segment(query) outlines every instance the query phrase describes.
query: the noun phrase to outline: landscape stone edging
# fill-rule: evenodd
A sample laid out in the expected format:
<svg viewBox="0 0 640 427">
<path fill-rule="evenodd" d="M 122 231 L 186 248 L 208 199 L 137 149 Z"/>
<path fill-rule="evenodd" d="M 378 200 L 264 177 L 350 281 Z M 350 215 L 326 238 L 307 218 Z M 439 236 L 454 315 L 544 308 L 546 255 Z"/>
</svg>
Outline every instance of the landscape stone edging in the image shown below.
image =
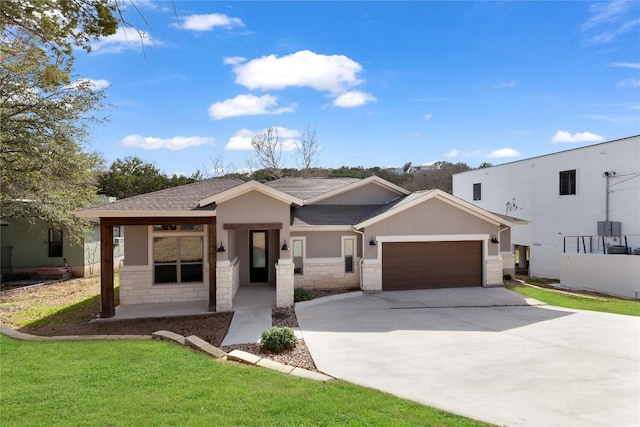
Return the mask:
<svg viewBox="0 0 640 427">
<path fill-rule="evenodd" d="M 39 336 L 17 331 L 2 324 L 0 324 L 0 332 L 12 338 L 27 341 L 75 341 L 98 340 L 149 340 L 153 337 L 150 335 L 78 335 L 56 336 Z"/>
<path fill-rule="evenodd" d="M 163 330 L 157 331 L 149 335 L 82 335 L 60 336 L 39 336 L 21 332 L 0 324 L 0 332 L 12 338 L 27 341 L 75 341 L 98 340 L 142 340 L 157 339 L 170 341 L 199 350 L 217 359 L 235 361 L 260 367 L 303 378 L 321 381 L 327 381 L 335 379 L 324 374 L 284 364 L 243 351 L 237 350 L 227 353 L 194 335 L 186 337 L 170 331 Z"/>
</svg>

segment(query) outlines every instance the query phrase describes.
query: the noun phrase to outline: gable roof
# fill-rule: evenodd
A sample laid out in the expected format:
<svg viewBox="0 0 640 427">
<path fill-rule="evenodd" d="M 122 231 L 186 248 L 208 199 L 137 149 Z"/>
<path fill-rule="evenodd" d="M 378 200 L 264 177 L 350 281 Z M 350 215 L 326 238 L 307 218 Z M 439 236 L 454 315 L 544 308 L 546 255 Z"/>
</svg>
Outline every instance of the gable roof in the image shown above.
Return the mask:
<svg viewBox="0 0 640 427">
<path fill-rule="evenodd" d="M 374 216 L 355 225 L 355 228 L 360 229 L 368 227 L 399 213 L 432 199 L 437 199 L 463 210 L 486 221 L 499 225 L 503 225 L 512 227 L 515 223 L 503 217 L 477 207 L 474 205 L 441 190 L 437 189 L 421 191 L 415 192 L 391 204 L 385 209 L 379 212 Z"/>
<path fill-rule="evenodd" d="M 156 216 L 215 216 L 215 205 L 200 207 L 197 202 L 207 196 L 213 195 L 243 184 L 244 181 L 237 179 L 210 179 L 202 181 L 122 199 L 112 203 L 100 205 L 73 212 L 76 216 L 88 218 L 94 217 L 133 217 Z"/>
<path fill-rule="evenodd" d="M 305 201 L 318 196 L 352 184 L 361 181 L 361 179 L 355 178 L 283 178 L 265 183 L 265 185 L 299 198 Z"/>
<path fill-rule="evenodd" d="M 401 196 L 410 194 L 411 192 L 375 175 L 364 179 L 359 179 L 344 186 L 340 187 L 334 189 L 305 200 L 306 204 L 311 204 L 319 202 L 370 184 L 374 184 L 393 192 Z"/>
<path fill-rule="evenodd" d="M 198 207 L 205 207 L 213 203 L 219 204 L 223 202 L 249 192 L 256 191 L 286 203 L 301 205 L 303 204 L 303 200 L 290 194 L 268 186 L 257 181 L 249 181 L 210 196 L 208 196 L 198 201 Z"/>
</svg>

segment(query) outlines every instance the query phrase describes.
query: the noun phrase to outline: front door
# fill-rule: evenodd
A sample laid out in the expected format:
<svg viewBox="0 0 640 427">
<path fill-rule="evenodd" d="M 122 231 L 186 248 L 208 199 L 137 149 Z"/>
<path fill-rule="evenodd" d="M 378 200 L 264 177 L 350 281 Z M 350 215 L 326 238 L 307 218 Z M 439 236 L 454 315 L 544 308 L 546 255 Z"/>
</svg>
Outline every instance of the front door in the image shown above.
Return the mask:
<svg viewBox="0 0 640 427">
<path fill-rule="evenodd" d="M 268 239 L 267 241 L 268 231 L 258 231 L 252 230 L 250 233 L 250 283 L 265 283 L 269 281 L 268 264 Z"/>
</svg>

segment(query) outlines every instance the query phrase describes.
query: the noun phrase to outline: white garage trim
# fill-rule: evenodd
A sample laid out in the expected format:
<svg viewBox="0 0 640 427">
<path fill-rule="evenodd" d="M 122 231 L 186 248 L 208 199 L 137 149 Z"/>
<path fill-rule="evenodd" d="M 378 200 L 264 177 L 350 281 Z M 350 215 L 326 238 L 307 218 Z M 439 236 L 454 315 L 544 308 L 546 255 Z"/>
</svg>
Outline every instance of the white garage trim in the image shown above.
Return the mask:
<svg viewBox="0 0 640 427">
<path fill-rule="evenodd" d="M 488 254 L 488 243 L 490 238 L 490 234 L 454 234 L 452 235 L 402 235 L 380 236 L 376 236 L 375 240 L 381 244 L 377 244 L 377 259 L 380 265 L 383 266 L 382 251 L 382 247 L 385 242 L 401 243 L 404 242 L 435 242 L 458 241 L 482 241 L 482 264 L 483 268 L 482 275 L 482 286 L 487 287 L 487 260 L 491 258 Z"/>
</svg>

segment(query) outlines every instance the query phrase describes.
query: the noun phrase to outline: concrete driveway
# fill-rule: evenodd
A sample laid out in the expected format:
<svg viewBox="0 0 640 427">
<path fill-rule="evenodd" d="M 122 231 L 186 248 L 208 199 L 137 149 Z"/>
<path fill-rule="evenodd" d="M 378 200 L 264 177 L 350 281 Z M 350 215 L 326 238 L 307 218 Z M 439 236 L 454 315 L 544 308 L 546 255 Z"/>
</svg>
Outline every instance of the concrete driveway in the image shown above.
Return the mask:
<svg viewBox="0 0 640 427">
<path fill-rule="evenodd" d="M 507 426 L 640 426 L 640 318 L 543 306 L 503 288 L 465 288 L 390 292 L 372 295 L 360 294 L 342 295 L 296 304 L 296 311 L 302 334 L 319 370 L 350 382 L 370 387 L 476 419 Z"/>
</svg>

